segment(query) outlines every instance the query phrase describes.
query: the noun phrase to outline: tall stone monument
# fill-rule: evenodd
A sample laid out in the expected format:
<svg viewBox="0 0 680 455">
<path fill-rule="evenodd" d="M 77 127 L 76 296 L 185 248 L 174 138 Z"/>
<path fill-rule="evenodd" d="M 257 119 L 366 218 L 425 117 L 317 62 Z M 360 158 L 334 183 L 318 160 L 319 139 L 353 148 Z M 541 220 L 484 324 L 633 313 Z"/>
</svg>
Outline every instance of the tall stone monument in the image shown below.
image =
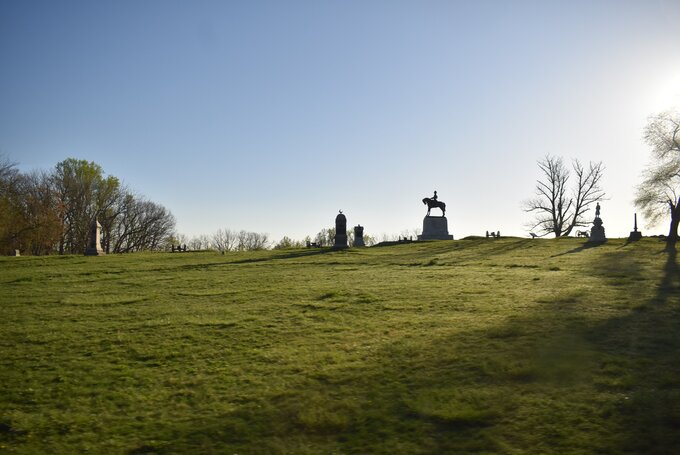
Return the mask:
<svg viewBox="0 0 680 455">
<path fill-rule="evenodd" d="M 597 202 L 595 217 L 588 241 L 589 242 L 604 242 L 607 240 L 605 234 L 605 230 L 603 226 L 603 223 L 600 217 L 600 206 Z"/>
<path fill-rule="evenodd" d="M 90 256 L 95 256 L 104 255 L 105 253 L 101 246 L 100 240 L 101 234 L 101 225 L 95 217 L 91 223 L 89 235 L 88 246 L 85 251 L 85 255 Z"/>
<path fill-rule="evenodd" d="M 427 240 L 453 240 L 453 235 L 450 235 L 448 231 L 448 223 L 445 214 L 446 204 L 443 202 L 438 200 L 437 192 L 435 190 L 433 198 L 423 198 L 422 203 L 428 206 L 428 210 L 423 222 L 423 229 L 422 234 L 418 236 L 418 241 Z M 442 216 L 431 216 L 430 212 L 432 208 L 439 208 L 442 212 Z"/>
<path fill-rule="evenodd" d="M 354 231 L 354 234 L 353 247 L 365 247 L 363 236 L 364 227 L 360 225 L 353 227 Z"/>
<path fill-rule="evenodd" d="M 634 217 L 634 230 L 630 232 L 630 234 L 628 240 L 631 241 L 636 241 L 641 239 L 642 238 L 642 234 L 639 230 L 638 232 L 637 223 L 637 215 L 635 212 Z"/>
<path fill-rule="evenodd" d="M 333 249 L 339 249 L 348 248 L 348 240 L 346 228 L 347 222 L 345 215 L 340 210 L 335 220 L 335 236 Z"/>
</svg>

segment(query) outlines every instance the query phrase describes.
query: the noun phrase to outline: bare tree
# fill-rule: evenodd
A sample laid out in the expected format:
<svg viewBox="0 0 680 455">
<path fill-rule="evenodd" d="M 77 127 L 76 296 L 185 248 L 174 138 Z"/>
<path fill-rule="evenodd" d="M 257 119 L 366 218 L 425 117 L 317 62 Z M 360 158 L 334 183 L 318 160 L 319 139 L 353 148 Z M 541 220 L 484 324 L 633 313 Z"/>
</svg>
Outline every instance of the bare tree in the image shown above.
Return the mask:
<svg viewBox="0 0 680 455">
<path fill-rule="evenodd" d="M 19 172 L 17 168 L 17 163 L 13 162 L 5 154 L 0 154 L 0 189 L 4 188 L 8 184 L 12 182 L 17 176 Z"/>
<path fill-rule="evenodd" d="M 61 231 L 61 225 L 55 193 L 51 184 L 51 177 L 45 172 L 20 173 L 15 164 L 0 155 L 0 250 L 7 252 L 17 249 L 35 254 L 49 254 L 60 237 Z"/>
<path fill-rule="evenodd" d="M 45 172 L 36 171 L 29 174 L 22 174 L 20 180 L 24 230 L 21 236 L 21 247 L 35 255 L 49 254 L 58 243 L 61 235 L 61 220 L 57 202 L 57 195 L 51 183 L 51 175 Z"/>
<path fill-rule="evenodd" d="M 417 239 L 419 234 L 420 230 L 419 228 L 412 228 L 410 229 L 406 229 L 400 232 L 399 237 L 399 238 L 416 239 Z"/>
<path fill-rule="evenodd" d="M 237 234 L 229 229 L 219 229 L 210 237 L 210 244 L 212 248 L 216 249 L 221 252 L 230 251 L 234 250 L 236 248 L 237 240 Z"/>
<path fill-rule="evenodd" d="M 302 248 L 306 245 L 305 241 L 294 240 L 287 236 L 284 236 L 280 241 L 273 246 L 273 249 L 287 249 Z"/>
<path fill-rule="evenodd" d="M 165 248 L 167 243 L 173 237 L 175 225 L 175 218 L 166 208 L 159 204 L 128 194 L 124 199 L 121 214 L 113 229 L 112 236 L 113 253 L 120 253 L 147 250 L 157 250 Z"/>
<path fill-rule="evenodd" d="M 212 243 L 210 237 L 204 234 L 203 235 L 195 236 L 188 241 L 189 247 L 192 250 L 196 250 L 196 251 L 208 249 L 212 247 Z"/>
<path fill-rule="evenodd" d="M 242 230 L 236 234 L 237 241 L 236 246 L 236 250 L 241 251 L 246 251 L 266 249 L 269 243 L 268 234 L 250 232 Z"/>
<path fill-rule="evenodd" d="M 24 226 L 21 207 L 20 186 L 20 174 L 14 162 L 4 155 L 0 155 L 0 247 L 1 253 L 6 253 L 14 249 L 19 248 L 18 241 L 18 233 Z"/>
<path fill-rule="evenodd" d="M 642 210 L 649 224 L 653 225 L 669 214 L 671 218 L 668 239 L 668 245 L 675 245 L 678 239 L 678 226 L 680 222 L 680 113 L 665 112 L 651 118 L 644 132 L 644 140 L 652 148 L 652 161 L 645 170 L 643 182 L 638 186 L 635 205 Z"/>
<path fill-rule="evenodd" d="M 269 248 L 269 238 L 268 234 L 264 233 L 259 233 L 251 232 L 249 240 L 249 250 L 261 250 Z"/>
<path fill-rule="evenodd" d="M 573 160 L 571 171 L 560 157 L 547 156 L 537 163 L 542 174 L 536 185 L 536 196 L 523 203 L 525 211 L 533 213 L 537 216 L 530 229 L 537 229 L 542 235 L 553 234 L 557 237 L 569 235 L 576 226 L 587 226 L 584 216 L 592 204 L 602 199 L 605 194 L 600 185 L 604 170 L 602 162 L 590 163 L 586 169 L 578 160 Z M 570 190 L 569 185 L 572 169 L 575 177 L 575 186 Z"/>
<path fill-rule="evenodd" d="M 329 246 L 334 244 L 336 231 L 334 226 L 330 228 L 324 228 L 316 234 L 313 241 L 319 245 Z"/>
</svg>

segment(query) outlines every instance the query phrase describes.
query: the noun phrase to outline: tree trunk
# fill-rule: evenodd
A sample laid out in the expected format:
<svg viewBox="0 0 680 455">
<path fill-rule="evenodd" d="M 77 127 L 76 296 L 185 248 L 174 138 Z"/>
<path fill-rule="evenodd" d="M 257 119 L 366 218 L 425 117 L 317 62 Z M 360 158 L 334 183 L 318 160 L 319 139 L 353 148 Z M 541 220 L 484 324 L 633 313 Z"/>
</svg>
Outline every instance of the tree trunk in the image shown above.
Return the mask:
<svg viewBox="0 0 680 455">
<path fill-rule="evenodd" d="M 676 206 L 674 210 L 671 213 L 671 219 L 669 235 L 668 234 L 667 243 L 670 245 L 675 245 L 678 240 L 678 228 L 680 221 L 680 206 Z"/>
</svg>

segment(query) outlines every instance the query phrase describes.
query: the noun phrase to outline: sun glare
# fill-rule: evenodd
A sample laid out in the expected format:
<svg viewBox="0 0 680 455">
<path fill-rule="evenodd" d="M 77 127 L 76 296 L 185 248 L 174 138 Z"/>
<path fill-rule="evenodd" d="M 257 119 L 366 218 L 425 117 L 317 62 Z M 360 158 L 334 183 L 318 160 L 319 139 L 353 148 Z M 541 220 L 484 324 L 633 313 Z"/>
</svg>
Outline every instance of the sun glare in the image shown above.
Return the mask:
<svg viewBox="0 0 680 455">
<path fill-rule="evenodd" d="M 660 112 L 670 110 L 680 110 L 680 64 L 675 69 L 670 72 L 668 76 L 660 80 L 662 81 L 659 86 L 651 90 L 653 96 L 651 100 L 653 112 Z"/>
</svg>

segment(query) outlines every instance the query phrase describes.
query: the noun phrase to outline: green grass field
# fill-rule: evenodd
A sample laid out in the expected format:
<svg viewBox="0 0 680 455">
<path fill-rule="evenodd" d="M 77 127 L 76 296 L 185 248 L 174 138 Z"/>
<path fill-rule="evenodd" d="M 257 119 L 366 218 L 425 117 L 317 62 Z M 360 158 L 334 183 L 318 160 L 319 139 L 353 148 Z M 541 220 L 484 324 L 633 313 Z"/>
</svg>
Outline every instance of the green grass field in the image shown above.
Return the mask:
<svg viewBox="0 0 680 455">
<path fill-rule="evenodd" d="M 664 251 L 665 244 L 653 238 L 630 244 L 618 239 L 589 249 L 578 239 L 534 240 L 508 238 L 499 240 L 476 239 L 333 251 L 315 249 L 226 254 L 204 253 L 0 258 L 0 451 L 11 453 L 311 453 L 400 453 L 574 453 L 678 453 L 680 446 L 680 269 L 674 252 Z"/>
</svg>

